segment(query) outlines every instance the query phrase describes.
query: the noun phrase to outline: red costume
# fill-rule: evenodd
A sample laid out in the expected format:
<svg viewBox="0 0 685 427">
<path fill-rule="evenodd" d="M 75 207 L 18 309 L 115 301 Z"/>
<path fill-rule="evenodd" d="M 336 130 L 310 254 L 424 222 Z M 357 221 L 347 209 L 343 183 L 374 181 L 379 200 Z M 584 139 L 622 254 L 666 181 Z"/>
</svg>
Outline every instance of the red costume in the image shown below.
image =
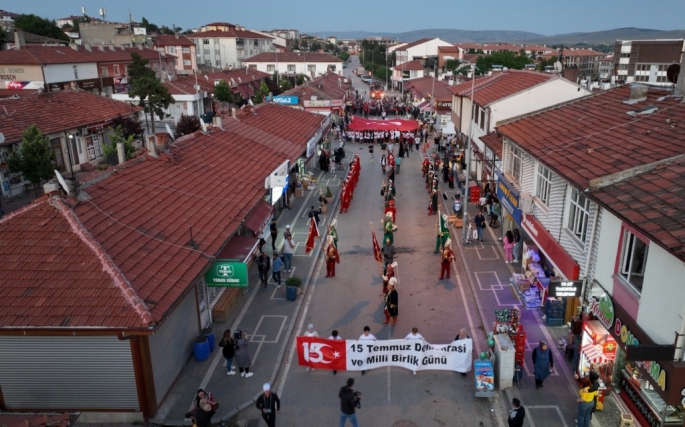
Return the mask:
<svg viewBox="0 0 685 427">
<path fill-rule="evenodd" d="M 441 274 L 440 279 L 446 278 L 450 279 L 450 269 L 451 263 L 454 259 L 454 253 L 450 248 L 448 243 L 446 243 L 444 249 L 442 253 L 441 266 Z"/>
<path fill-rule="evenodd" d="M 339 254 L 337 250 L 333 244 L 329 243 L 329 245 L 326 250 L 327 264 L 327 273 L 325 277 L 335 277 L 335 264 L 340 262 Z"/>
<path fill-rule="evenodd" d="M 391 213 L 392 217 L 392 222 L 396 224 L 396 212 L 395 203 L 393 199 L 390 199 L 388 202 L 384 212 L 384 214 Z"/>
</svg>

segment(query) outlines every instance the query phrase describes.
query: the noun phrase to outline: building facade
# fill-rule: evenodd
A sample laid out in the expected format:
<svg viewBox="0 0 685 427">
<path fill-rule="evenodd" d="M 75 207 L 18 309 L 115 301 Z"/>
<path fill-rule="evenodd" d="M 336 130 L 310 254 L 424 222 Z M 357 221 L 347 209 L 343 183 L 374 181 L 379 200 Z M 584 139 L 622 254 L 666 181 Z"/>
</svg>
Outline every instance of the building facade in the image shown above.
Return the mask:
<svg viewBox="0 0 685 427">
<path fill-rule="evenodd" d="M 273 45 L 273 37 L 244 29 L 236 25 L 225 23 L 215 23 L 203 27 L 203 31 L 188 35 L 189 39 L 195 43 L 196 61 L 198 65 L 219 69 L 232 69 L 241 67 L 245 59 L 264 52 L 273 52 L 275 49 Z"/>
<path fill-rule="evenodd" d="M 615 45 L 613 65 L 613 77 L 616 83 L 630 83 L 634 82 L 661 85 L 670 85 L 674 83 L 668 80 L 667 71 L 674 64 L 680 64 L 685 47 L 683 38 L 673 40 L 617 40 Z"/>
<path fill-rule="evenodd" d="M 152 38 L 152 46 L 158 51 L 176 57 L 175 69 L 177 73 L 184 74 L 191 74 L 198 69 L 197 64 L 196 45 L 184 35 L 174 34 L 176 35 L 159 35 Z"/>
<path fill-rule="evenodd" d="M 286 52 L 282 53 L 263 53 L 243 60 L 243 64 L 248 67 L 271 74 L 277 71 L 282 75 L 294 75 L 303 74 L 315 78 L 331 72 L 338 74 L 342 74 L 343 61 L 333 55 L 322 53 L 296 52 Z"/>
</svg>

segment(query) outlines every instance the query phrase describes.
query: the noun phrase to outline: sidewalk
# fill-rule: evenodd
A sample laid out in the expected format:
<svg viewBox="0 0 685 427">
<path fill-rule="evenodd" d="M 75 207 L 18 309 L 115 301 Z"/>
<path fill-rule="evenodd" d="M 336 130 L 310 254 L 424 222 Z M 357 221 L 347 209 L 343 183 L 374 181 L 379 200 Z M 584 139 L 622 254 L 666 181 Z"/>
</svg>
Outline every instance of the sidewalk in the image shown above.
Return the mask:
<svg viewBox="0 0 685 427">
<path fill-rule="evenodd" d="M 520 387 L 515 386 L 500 391 L 499 402 L 502 419 L 506 418 L 512 397 L 518 397 L 526 409 L 527 425 L 539 425 L 574 426 L 577 413 L 577 404 L 578 386 L 573 374 L 572 358 L 568 358 L 557 346 L 558 339 L 567 336 L 567 326 L 557 327 L 547 327 L 543 319 L 544 310 L 540 308 L 527 308 L 509 281 L 512 274 L 520 271 L 521 263 L 505 264 L 502 242 L 498 238 L 501 234 L 501 228 L 494 229 L 486 227 L 483 244 L 472 239 L 470 244 L 464 245 L 462 238 L 463 229 L 454 229 L 461 263 L 457 262 L 457 268 L 465 268 L 478 307 L 485 334 L 492 331 L 496 309 L 518 307 L 521 314 L 521 322 L 527 334 L 523 376 Z M 553 354 L 555 370 L 545 382 L 544 388 L 536 389 L 533 375 L 532 352 L 541 340 L 546 340 Z M 592 422 L 592 426 L 611 426 L 618 425 L 621 413 L 625 410 L 612 394 L 604 398 L 604 410 L 595 412 Z M 468 218 L 472 219 L 478 211 L 473 204 L 468 204 Z M 445 209 L 451 213 L 451 198 L 443 202 Z M 449 190 L 449 196 L 459 190 Z M 441 188 L 447 184 L 441 183 Z"/>
<path fill-rule="evenodd" d="M 322 240 L 326 237 L 328 224 L 337 212 L 338 191 L 347 171 L 338 171 L 334 174 L 317 170 L 314 175 L 318 177 L 318 186 L 304 192 L 304 197 L 290 199 L 290 210 L 283 211 L 277 219 L 279 235 L 276 244 L 276 250 L 280 250 L 286 225 L 291 225 L 291 232 L 296 243 L 292 272 L 281 274 L 282 284 L 289 276 L 302 278 L 303 284 L 296 302 L 286 301 L 286 288 L 284 284 L 278 289 L 271 278 L 267 288 L 261 287 L 256 264 L 249 268 L 249 283 L 253 285 L 246 290 L 227 323 L 215 323 L 211 325 L 216 337 L 217 345 L 225 329 L 229 329 L 233 332 L 238 329 L 249 335 L 252 378 L 243 378 L 238 374 L 230 376 L 226 374 L 225 360 L 218 345 L 207 361 L 198 362 L 193 358 L 185 367 L 156 415 L 150 422 L 167 425 L 190 425 L 190 421 L 184 419 L 184 415 L 189 409 L 197 389 L 202 388 L 212 392 L 220 406 L 213 419 L 214 423 L 228 420 L 238 412 L 253 405 L 265 382 L 273 383 L 280 368 L 289 362 L 284 355 L 307 289 L 309 279 L 319 257 L 320 244 L 317 240 L 314 251 L 306 255 L 305 248 L 309 224 L 307 215 L 311 205 L 318 206 L 319 187 L 325 192 L 327 185 L 336 197 L 327 207 L 327 215 L 320 215 L 319 232 Z M 262 248 L 268 255 L 272 256 L 272 244 L 270 236 Z M 354 152 L 348 148 L 345 164 L 349 163 Z"/>
</svg>

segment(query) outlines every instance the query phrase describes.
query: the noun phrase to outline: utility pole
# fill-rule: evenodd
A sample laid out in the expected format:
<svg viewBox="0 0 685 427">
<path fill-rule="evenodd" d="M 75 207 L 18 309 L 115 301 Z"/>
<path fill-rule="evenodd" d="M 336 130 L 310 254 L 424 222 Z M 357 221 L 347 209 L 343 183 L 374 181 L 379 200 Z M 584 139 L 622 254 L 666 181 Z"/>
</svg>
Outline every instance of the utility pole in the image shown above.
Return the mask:
<svg viewBox="0 0 685 427">
<path fill-rule="evenodd" d="M 466 225 L 469 222 L 468 217 L 468 199 L 469 179 L 471 164 L 470 166 L 471 156 L 471 143 L 473 127 L 473 123 L 475 116 L 474 94 L 475 86 L 475 70 L 477 68 L 474 63 L 472 70 L 472 85 L 470 98 L 471 106 L 471 114 L 469 126 L 468 138 L 466 142 L 465 151 L 466 158 L 465 183 L 462 195 L 462 206 L 464 210 L 463 219 L 463 243 L 466 244 L 468 240 L 467 229 L 468 229 Z"/>
</svg>

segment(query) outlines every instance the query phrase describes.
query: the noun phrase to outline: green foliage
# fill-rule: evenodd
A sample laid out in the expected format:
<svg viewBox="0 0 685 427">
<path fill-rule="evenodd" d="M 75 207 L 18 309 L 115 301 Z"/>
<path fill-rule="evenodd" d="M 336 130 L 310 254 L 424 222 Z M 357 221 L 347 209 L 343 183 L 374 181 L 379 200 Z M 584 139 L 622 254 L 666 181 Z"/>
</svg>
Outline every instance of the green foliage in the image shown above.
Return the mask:
<svg viewBox="0 0 685 427">
<path fill-rule="evenodd" d="M 298 85 L 302 85 L 305 81 L 309 81 L 310 79 L 310 77 L 308 75 L 304 74 L 298 74 L 296 77 L 297 86 Z"/>
<path fill-rule="evenodd" d="M 0 27 L 0 44 L 6 41 L 7 41 L 7 35 Z"/>
<path fill-rule="evenodd" d="M 299 44 L 300 48 L 300 50 L 307 51 L 309 48 L 309 44 L 307 40 L 301 40 Z"/>
<path fill-rule="evenodd" d="M 293 88 L 292 84 L 289 78 L 281 78 L 279 81 L 279 87 L 282 92 L 288 91 L 289 90 Z"/>
<path fill-rule="evenodd" d="M 229 104 L 235 102 L 234 99 L 233 92 L 229 84 L 225 80 L 221 80 L 214 86 L 214 96 L 216 100 L 220 102 Z"/>
<path fill-rule="evenodd" d="M 299 48 L 299 41 L 296 39 L 295 39 L 291 41 L 291 48 L 295 50 L 298 50 Z"/>
<path fill-rule="evenodd" d="M 471 48 L 468 50 L 468 54 L 484 54 L 484 51 L 481 49 L 477 49 Z"/>
<path fill-rule="evenodd" d="M 139 97 L 139 106 L 143 107 L 151 116 L 152 128 L 154 133 L 154 120 L 155 115 L 162 117 L 165 109 L 175 102 L 168 90 L 156 76 L 154 71 L 147 66 L 149 61 L 142 58 L 138 53 L 134 52 L 131 55 L 133 60 L 129 68 L 129 73 L 132 89 L 128 94 L 130 98 Z"/>
<path fill-rule="evenodd" d="M 24 178 L 32 183 L 34 188 L 34 192 L 38 195 L 38 189 L 42 182 L 53 177 L 55 168 L 55 154 L 48 140 L 41 132 L 36 125 L 31 125 L 23 132 L 21 144 L 19 152 L 13 151 L 8 160 L 9 167 L 11 172 L 18 172 L 23 174 Z"/>
<path fill-rule="evenodd" d="M 300 287 L 302 285 L 302 281 L 300 278 L 296 277 L 290 277 L 285 281 L 285 285 L 288 286 Z"/>
<path fill-rule="evenodd" d="M 558 57 L 552 57 L 552 58 L 541 60 L 539 64 L 537 66 L 537 70 L 540 71 L 544 71 L 545 67 L 548 66 L 553 66 L 554 64 L 558 59 Z"/>
<path fill-rule="evenodd" d="M 14 19 L 15 25 L 18 28 L 30 33 L 67 41 L 69 40 L 68 36 L 56 25 L 55 21 L 40 17 L 33 14 L 23 14 Z"/>
<path fill-rule="evenodd" d="M 325 197 L 328 198 L 332 198 L 333 196 L 331 189 L 327 185 L 326 190 Z"/>
<path fill-rule="evenodd" d="M 379 66 L 387 67 L 393 63 L 394 57 L 390 56 L 387 57 L 388 63 L 386 63 L 386 47 L 375 42 L 364 40 L 362 43 L 362 50 L 360 58 L 366 70 L 375 71 Z"/>
<path fill-rule="evenodd" d="M 269 95 L 270 90 L 267 84 L 263 81 L 262 82 L 260 86 L 260 87 L 256 92 L 253 101 L 254 104 L 259 104 L 263 102 L 265 98 Z"/>
<path fill-rule="evenodd" d="M 448 59 L 450 60 L 445 61 L 445 68 L 446 70 L 454 72 L 461 65 L 461 61 L 460 61 L 456 59 Z"/>
<path fill-rule="evenodd" d="M 310 50 L 310 51 L 317 52 L 321 49 L 321 45 L 318 41 L 314 41 L 311 43 Z"/>
<path fill-rule="evenodd" d="M 120 124 L 110 128 L 108 133 L 112 144 L 104 144 L 103 149 L 106 156 L 114 155 L 118 155 L 117 148 L 117 143 L 123 143 L 124 145 L 125 159 L 132 159 L 135 155 L 135 147 L 132 145 L 136 135 L 132 134 L 124 137 L 124 126 Z"/>
<path fill-rule="evenodd" d="M 176 125 L 175 132 L 175 138 L 191 134 L 201 129 L 201 124 L 199 120 L 196 116 L 185 115 L 181 115 L 180 119 Z"/>
<path fill-rule="evenodd" d="M 491 70 L 493 64 L 499 65 L 511 69 L 524 69 L 525 65 L 529 63 L 530 59 L 525 56 L 521 56 L 509 51 L 505 51 L 501 52 L 495 52 L 488 56 L 478 57 L 476 65 L 478 69 L 477 72 L 483 74 Z"/>
<path fill-rule="evenodd" d="M 339 58 L 344 61 L 348 61 L 350 56 L 351 55 L 347 52 L 343 51 L 338 54 L 338 58 Z"/>
<path fill-rule="evenodd" d="M 377 77 L 381 80 L 385 80 L 390 78 L 392 73 L 390 69 L 384 66 L 380 66 L 375 69 L 374 74 Z"/>
<path fill-rule="evenodd" d="M 157 25 L 150 23 L 144 16 L 141 21 L 141 25 L 146 29 L 148 36 L 152 33 L 159 33 L 159 28 Z"/>
<path fill-rule="evenodd" d="M 112 127 L 121 126 L 122 130 L 122 136 L 127 139 L 129 136 L 133 136 L 133 139 L 139 138 L 143 133 L 143 129 L 141 124 L 137 116 L 131 117 L 123 117 L 120 115 L 112 120 Z"/>
</svg>

